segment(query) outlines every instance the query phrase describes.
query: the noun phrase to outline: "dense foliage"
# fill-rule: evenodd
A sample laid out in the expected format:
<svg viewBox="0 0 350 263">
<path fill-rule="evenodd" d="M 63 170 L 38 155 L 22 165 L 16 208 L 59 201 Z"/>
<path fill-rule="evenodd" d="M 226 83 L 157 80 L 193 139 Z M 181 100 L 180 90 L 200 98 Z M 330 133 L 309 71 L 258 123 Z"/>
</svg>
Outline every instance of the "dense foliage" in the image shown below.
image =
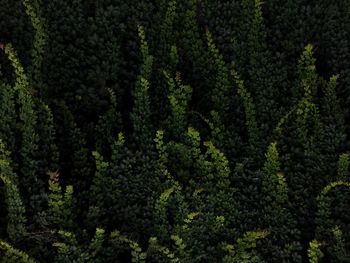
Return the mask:
<svg viewBox="0 0 350 263">
<path fill-rule="evenodd" d="M 81 263 L 130 262 L 225 262 L 229 263 L 254 262 L 350 262 L 350 6 L 348 0 L 268 0 L 166 0 L 49 0 L 0 0 L 0 262 L 77 262 Z"/>
</svg>

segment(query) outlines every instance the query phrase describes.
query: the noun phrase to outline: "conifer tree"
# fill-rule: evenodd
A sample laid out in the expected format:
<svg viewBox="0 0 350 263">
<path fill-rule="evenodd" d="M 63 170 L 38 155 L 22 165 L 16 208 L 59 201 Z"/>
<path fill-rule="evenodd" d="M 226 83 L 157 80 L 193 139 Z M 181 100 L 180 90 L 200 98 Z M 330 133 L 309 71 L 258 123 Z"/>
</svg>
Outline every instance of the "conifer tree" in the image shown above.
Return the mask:
<svg viewBox="0 0 350 263">
<path fill-rule="evenodd" d="M 188 85 L 182 83 L 180 72 L 176 74 L 175 80 L 164 70 L 164 75 L 167 80 L 168 84 L 168 98 L 171 110 L 171 115 L 168 119 L 169 130 L 175 138 L 179 139 L 183 135 L 186 130 L 187 122 L 186 118 L 186 114 L 188 111 L 188 105 L 191 98 L 192 88 Z"/>
<path fill-rule="evenodd" d="M 344 181 L 348 180 L 349 170 L 350 161 L 349 159 L 349 155 L 344 153 L 345 154 L 340 154 L 339 157 L 337 165 L 337 175 L 339 180 L 344 180 Z"/>
<path fill-rule="evenodd" d="M 349 258 L 350 255 L 349 254 L 346 250 L 345 243 L 345 239 L 344 241 L 342 230 L 337 226 L 332 229 L 333 237 L 332 244 L 330 249 L 330 253 L 332 256 L 332 260 L 340 262 L 345 261 Z"/>
<path fill-rule="evenodd" d="M 144 252 L 142 252 L 142 249 L 138 243 L 124 236 L 118 231 L 113 231 L 110 235 L 111 242 L 115 244 L 121 243 L 125 243 L 130 247 L 131 251 L 131 255 L 132 257 L 131 262 L 136 263 L 144 263 L 147 256 L 148 255 Z"/>
<path fill-rule="evenodd" d="M 349 193 L 350 183 L 345 181 L 334 181 L 323 188 L 323 189 L 317 198 L 317 212 L 315 220 L 316 225 L 315 236 L 318 241 L 324 241 L 325 245 L 323 250 L 325 255 L 329 258 L 335 261 L 339 261 L 341 257 L 345 256 L 345 251 L 340 251 L 342 244 L 342 240 L 340 232 L 337 229 L 336 222 L 339 222 L 339 219 L 333 215 L 335 210 L 332 206 L 332 200 L 340 195 L 333 195 L 332 191 L 333 192 L 337 192 L 345 194 L 347 191 Z M 341 198 L 341 199 L 336 201 L 341 202 L 345 200 Z M 338 227 L 346 227 L 342 225 Z"/>
<path fill-rule="evenodd" d="M 109 89 L 110 97 L 110 104 L 109 108 L 100 118 L 96 126 L 96 150 L 102 154 L 106 154 L 110 153 L 109 145 L 112 145 L 115 140 L 115 136 L 118 132 L 122 130 L 122 117 L 118 109 L 116 93 L 111 89 Z"/>
<path fill-rule="evenodd" d="M 1 101 L 0 118 L 0 137 L 5 145 L 7 149 L 13 152 L 13 155 L 16 151 L 16 144 L 17 138 L 15 137 L 16 123 L 16 114 L 17 116 L 16 109 L 16 91 L 9 85 L 1 82 L 0 86 L 1 94 L 1 98 L 0 96 Z"/>
<path fill-rule="evenodd" d="M 228 253 L 223 259 L 223 262 L 227 263 L 232 262 L 232 263 L 245 262 L 254 262 L 259 263 L 264 262 L 256 253 L 255 249 L 257 245 L 257 241 L 264 238 L 268 235 L 268 231 L 253 231 L 245 233 L 244 237 L 238 238 L 235 245 L 228 244 L 224 244 L 223 247 Z"/>
<path fill-rule="evenodd" d="M 57 144 L 60 150 L 59 154 L 60 172 L 60 178 L 63 185 L 72 185 L 76 192 L 76 196 L 77 200 L 86 200 L 86 195 L 93 177 L 93 164 L 84 134 L 76 122 L 72 113 L 63 101 L 57 101 L 53 111 L 55 115 L 55 123 L 56 137 L 58 142 Z M 85 201 L 83 205 L 87 205 Z M 54 170 L 49 172 L 56 172 Z"/>
<path fill-rule="evenodd" d="M 279 139 L 279 145 L 283 151 L 281 153 L 286 161 L 282 164 L 284 171 L 288 171 L 286 174 L 286 179 L 291 193 L 290 200 L 292 205 L 291 212 L 296 215 L 298 223 L 298 227 L 301 231 L 301 238 L 302 246 L 306 247 L 313 237 L 314 219 L 316 208 L 316 196 L 328 180 L 329 175 L 325 163 L 326 155 L 321 151 L 325 143 L 325 125 L 321 119 L 319 107 L 317 103 L 316 95 L 318 91 L 318 79 L 312 45 L 307 45 L 299 60 L 298 71 L 299 75 L 298 80 L 297 87 L 300 91 L 304 90 L 304 95 L 300 98 L 298 103 L 283 117 L 278 125 L 278 130 L 283 132 Z M 280 128 L 283 126 L 284 131 Z"/>
<path fill-rule="evenodd" d="M 240 130 L 237 127 L 242 125 L 244 121 L 240 114 L 233 112 L 235 107 L 239 108 L 240 103 L 239 96 L 234 94 L 233 87 L 229 70 L 219 50 L 215 45 L 213 37 L 207 28 L 206 33 L 210 64 L 214 65 L 213 74 L 213 88 L 210 93 L 211 105 L 210 117 L 209 120 L 204 120 L 209 124 L 211 132 L 211 137 L 216 146 L 225 152 L 228 158 L 232 157 L 232 149 L 235 148 L 238 152 L 240 147 L 238 138 Z"/>
<path fill-rule="evenodd" d="M 237 56 L 234 60 L 240 73 L 241 77 L 245 84 L 246 88 L 254 99 L 257 115 L 258 125 L 260 132 L 265 135 L 260 138 L 267 145 L 269 135 L 269 130 L 275 125 L 280 116 L 280 112 L 285 105 L 279 105 L 278 100 L 280 85 L 283 85 L 277 81 L 280 74 L 279 69 L 276 68 L 276 62 L 266 44 L 266 30 L 265 23 L 262 12 L 263 5 L 267 4 L 259 0 L 242 0 L 241 3 L 239 25 L 239 29 L 233 37 L 233 45 L 236 51 Z"/>
<path fill-rule="evenodd" d="M 168 92 L 168 84 L 167 80 L 164 76 L 163 71 L 165 71 L 173 77 L 175 74 L 179 60 L 177 46 L 177 33 L 174 22 L 177 12 L 177 0 L 166 1 L 160 0 L 156 2 L 156 6 L 155 6 L 158 11 L 154 16 L 154 23 L 152 23 L 153 30 L 150 39 L 150 47 L 154 53 L 154 73 L 152 77 L 152 83 L 150 91 L 150 96 L 152 112 L 152 120 L 161 124 L 166 121 L 166 117 L 169 113 Z"/>
<path fill-rule="evenodd" d="M 7 211 L 7 232 L 10 240 L 14 242 L 19 240 L 26 235 L 26 225 L 25 208 L 21 199 L 20 192 L 17 186 L 18 182 L 18 178 L 14 173 L 11 167 L 10 155 L 8 151 L 6 151 L 4 144 L 0 140 L 0 177 L 3 182 L 5 186 L 5 191 Z"/>
<path fill-rule="evenodd" d="M 148 258 L 150 258 L 158 262 L 162 262 L 162 260 L 166 262 L 176 263 L 180 262 L 180 259 L 167 247 L 160 245 L 157 238 L 155 237 L 151 237 L 149 241 L 149 246 L 147 252 Z M 166 260 L 164 259 L 165 257 L 166 259 Z"/>
<path fill-rule="evenodd" d="M 266 227 L 270 227 L 270 235 L 266 238 L 267 250 L 267 254 L 274 255 L 270 262 L 279 262 L 283 261 L 290 262 L 301 262 L 300 252 L 301 248 L 300 242 L 295 241 L 299 239 L 299 234 L 296 226 L 296 222 L 289 210 L 288 188 L 284 174 L 281 171 L 279 156 L 276 143 L 271 143 L 266 154 L 266 160 L 263 169 L 262 190 L 262 196 L 264 196 L 263 207 L 263 211 Z"/>
<path fill-rule="evenodd" d="M 57 144 L 56 131 L 54 121 L 54 117 L 52 112 L 48 105 L 46 105 L 40 101 L 36 101 L 36 109 L 38 118 L 36 130 L 39 138 L 38 143 L 38 152 L 37 156 L 38 162 L 38 177 L 45 177 L 47 174 L 47 172 L 53 172 L 59 170 L 59 150 Z"/>
<path fill-rule="evenodd" d="M 1 201 L 0 262 L 19 262 L 50 261 L 61 262 L 185 262 L 349 262 L 350 219 L 349 214 L 349 110 L 350 6 L 347 1 L 262 0 L 127 0 L 73 0 L 69 2 L 60 0 L 28 0 L 0 1 L 0 48 L 6 52 L 0 52 L 0 196 Z"/>
<path fill-rule="evenodd" d="M 2 262 L 15 263 L 36 263 L 36 261 L 29 256 L 29 255 L 24 252 L 17 249 L 13 247 L 9 244 L 3 241 L 0 241 L 0 251 L 3 253 L 0 253 L 0 258 Z"/>
<path fill-rule="evenodd" d="M 134 127 L 133 136 L 135 138 L 137 145 L 140 145 L 142 149 L 146 149 L 151 143 L 152 132 L 150 123 L 151 119 L 150 104 L 149 95 L 150 79 L 152 72 L 153 56 L 149 54 L 149 50 L 145 34 L 145 30 L 141 25 L 138 28 L 140 43 L 140 47 L 143 60 L 140 70 L 140 74 L 137 80 L 133 94 L 134 100 L 134 105 L 133 110 L 131 114 L 131 119 Z"/>
<path fill-rule="evenodd" d="M 246 126 L 248 135 L 248 139 L 249 143 L 252 147 L 256 146 L 259 141 L 260 135 L 259 137 L 259 132 L 257 124 L 256 117 L 255 107 L 250 93 L 246 88 L 243 81 L 235 69 L 234 68 L 231 72 L 232 76 L 233 76 L 237 86 L 237 91 L 243 102 L 245 114 L 246 122 Z"/>
<path fill-rule="evenodd" d="M 210 237 L 216 240 L 229 237 L 229 233 L 224 232 L 225 226 L 233 224 L 235 215 L 231 208 L 236 203 L 233 195 L 235 191 L 230 185 L 229 179 L 230 171 L 228 160 L 210 141 L 202 143 L 206 151 L 201 150 L 201 140 L 198 131 L 189 127 L 186 136 L 178 142 L 171 141 L 167 144 L 166 148 L 168 168 L 166 174 L 171 173 L 173 178 L 180 184 L 184 198 L 184 200 L 178 195 L 174 195 L 174 199 L 168 205 L 169 212 L 174 220 L 173 228 L 175 232 L 174 235 L 178 236 L 186 246 L 193 247 L 195 243 L 201 246 L 184 253 L 195 262 L 200 262 L 205 256 L 213 260 L 218 260 L 218 256 L 211 254 L 203 254 L 202 250 L 215 249 L 216 244 L 211 244 L 208 238 L 200 235 L 201 229 L 205 229 Z M 192 215 L 200 215 L 198 220 L 194 220 L 190 227 L 182 228 L 182 222 L 185 218 L 184 211 L 188 210 L 186 204 L 193 209 Z M 160 200 L 167 200 L 176 189 L 176 181 L 175 184 L 165 189 Z M 171 227 L 163 227 L 163 233 L 171 231 Z M 163 149 L 159 144 L 159 137 L 158 140 L 158 148 Z M 160 242 L 164 242 L 163 234 Z M 168 204 L 164 201 L 158 204 Z M 176 208 L 171 206 L 176 204 Z M 160 207 L 167 207 L 163 205 Z"/>
<path fill-rule="evenodd" d="M 161 190 L 161 185 L 159 175 L 155 172 L 156 166 L 156 161 L 152 154 L 148 154 L 139 150 L 130 149 L 126 142 L 124 136 L 120 133 L 111 147 L 111 157 L 106 157 L 96 152 L 94 153 L 96 162 L 96 169 L 95 177 L 92 184 L 90 197 L 89 222 L 93 227 L 100 226 L 111 229 L 117 228 L 121 231 L 129 231 L 137 236 L 142 233 L 142 239 L 153 232 L 154 213 L 153 208 Z M 140 196 L 146 197 L 140 203 Z"/>
<path fill-rule="evenodd" d="M 303 87 L 304 91 L 304 95 L 298 104 L 298 107 L 296 111 L 297 117 L 298 131 L 300 138 L 301 142 L 306 145 L 314 139 L 310 133 L 310 129 L 308 123 L 311 117 L 316 122 L 313 127 L 316 132 L 321 128 L 315 125 L 320 125 L 319 121 L 318 110 L 317 106 L 312 101 L 317 91 L 317 76 L 316 69 L 315 60 L 313 56 L 313 48 L 310 44 L 306 46 L 304 51 L 299 61 L 299 75 L 300 87 Z"/>
<path fill-rule="evenodd" d="M 223 118 L 229 109 L 230 105 L 230 95 L 232 95 L 230 91 L 231 85 L 229 79 L 229 71 L 224 61 L 222 56 L 217 49 L 212 36 L 208 29 L 206 33 L 208 48 L 212 57 L 212 62 L 217 70 L 214 89 L 212 91 L 211 98 L 213 106 L 213 110 L 217 111 Z"/>
<path fill-rule="evenodd" d="M 169 1 L 159 1 L 161 2 L 165 2 L 160 4 L 160 8 L 161 16 L 162 23 L 160 24 L 159 35 L 159 43 L 157 49 L 159 53 L 157 56 L 161 63 L 159 66 L 163 67 L 163 66 L 167 67 L 166 63 L 171 62 L 170 51 L 175 41 L 174 34 L 174 21 L 176 14 L 177 4 L 177 0 L 173 0 Z M 165 58 L 161 58 L 161 56 L 166 56 Z M 165 68 L 166 70 L 170 70 L 170 68 Z"/>
<path fill-rule="evenodd" d="M 188 209 L 183 197 L 180 186 L 178 184 L 174 184 L 171 188 L 167 189 L 161 194 L 159 198 L 155 204 L 154 212 L 155 214 L 154 219 L 155 217 L 155 231 L 156 235 L 160 242 L 166 242 L 171 236 L 173 227 L 168 218 L 168 206 L 170 206 L 169 201 L 171 195 L 174 195 L 174 199 L 173 201 L 177 206 L 179 210 L 177 214 L 173 214 L 172 221 L 178 222 L 183 220 L 186 213 Z"/>
<path fill-rule="evenodd" d="M 67 186 L 63 193 L 59 181 L 59 175 L 56 171 L 56 173 L 50 173 L 49 183 L 49 187 L 50 193 L 48 199 L 48 204 L 50 211 L 51 220 L 53 225 L 65 230 L 70 230 L 73 226 L 73 188 L 71 185 Z"/>
<path fill-rule="evenodd" d="M 174 23 L 175 27 L 179 31 L 176 35 L 178 39 L 177 47 L 180 55 L 181 54 L 179 62 L 181 66 L 185 81 L 194 88 L 193 95 L 194 108 L 200 112 L 205 113 L 209 111 L 208 102 L 210 101 L 212 82 L 211 74 L 213 66 L 210 62 L 209 53 L 206 49 L 205 39 L 202 35 L 204 25 L 199 24 L 199 18 L 198 7 L 199 3 L 195 0 L 178 0 L 177 5 L 177 15 Z"/>
<path fill-rule="evenodd" d="M 349 111 L 348 112 L 349 91 L 348 86 L 350 82 L 349 73 L 349 61 L 350 53 L 348 47 L 350 39 L 350 30 L 349 32 L 350 19 L 348 15 L 349 7 L 345 1 L 331 2 L 333 1 L 324 0 L 318 4 L 314 4 L 314 9 L 318 8 L 321 15 L 324 19 L 320 19 L 320 16 L 315 15 L 315 22 L 311 24 L 315 27 L 314 31 L 320 32 L 319 39 L 319 56 L 322 60 L 322 70 L 328 75 L 339 74 L 337 92 L 340 96 L 339 99 L 344 110 L 344 115 L 346 128 L 348 129 Z"/>
<path fill-rule="evenodd" d="M 329 81 L 320 80 L 320 85 L 322 93 L 322 96 L 319 100 L 319 108 L 320 118 L 323 124 L 323 131 L 324 135 L 320 139 L 320 146 L 322 154 L 324 157 L 324 162 L 329 164 L 323 167 L 324 172 L 331 176 L 337 168 L 336 168 L 338 157 L 338 153 L 344 149 L 343 145 L 346 139 L 346 134 L 344 118 L 344 113 L 341 108 L 339 99 L 338 99 L 336 90 L 339 85 L 339 75 L 335 75 L 330 77 Z M 335 180 L 332 178 L 326 178 L 330 181 Z"/>
<path fill-rule="evenodd" d="M 206 23 L 216 42 L 218 48 L 221 52 L 226 63 L 229 63 L 237 58 L 236 56 L 237 52 L 236 47 L 232 43 L 237 36 L 240 31 L 239 26 L 240 26 L 239 19 L 233 19 L 235 18 L 239 18 L 242 9 L 241 6 L 241 1 L 231 0 L 228 1 L 224 0 L 219 3 L 215 3 L 209 0 L 201 2 L 200 10 L 203 14 L 203 23 Z"/>
<path fill-rule="evenodd" d="M 281 92 L 280 102 L 280 106 L 285 108 L 284 114 L 289 110 L 300 97 L 300 90 L 289 88 L 295 84 L 295 79 L 297 79 L 297 70 L 295 67 L 300 54 L 307 43 L 312 41 L 311 36 L 315 32 L 308 27 L 312 25 L 308 19 L 314 15 L 308 14 L 310 2 L 306 2 L 299 0 L 292 1 L 276 0 L 272 0 L 268 2 L 262 2 L 265 12 L 265 20 L 267 36 L 266 41 L 269 48 L 272 52 L 271 56 L 277 58 L 274 64 L 274 68 L 279 73 L 276 77 L 276 81 Z"/>
<path fill-rule="evenodd" d="M 104 194 L 105 185 L 108 186 L 112 186 L 117 185 L 112 181 L 108 179 L 109 171 L 110 167 L 110 163 L 105 160 L 98 152 L 93 152 L 95 160 L 96 166 L 96 170 L 94 178 L 89 193 L 90 193 L 89 204 L 89 212 L 88 217 L 91 222 L 96 226 L 98 221 L 100 225 L 104 226 L 105 222 L 101 218 L 107 218 L 107 212 L 104 206 L 104 204 L 106 201 Z M 120 149 L 123 144 L 123 138 L 121 134 L 120 134 L 117 144 L 119 145 L 118 150 L 122 150 Z"/>
<path fill-rule="evenodd" d="M 31 63 L 31 67 L 29 71 L 31 75 L 32 83 L 33 84 L 42 91 L 43 87 L 42 72 L 44 55 L 45 47 L 47 39 L 45 31 L 45 23 L 42 12 L 41 7 L 41 0 L 23 0 L 23 4 L 25 8 L 26 13 L 29 17 L 32 25 L 35 30 L 33 40 L 33 46 L 31 52 L 31 57 L 32 61 Z"/>
<path fill-rule="evenodd" d="M 38 213 L 42 208 L 44 184 L 43 180 L 37 177 L 38 165 L 37 157 L 38 149 L 38 135 L 35 129 L 37 124 L 37 114 L 35 110 L 35 105 L 31 94 L 32 88 L 29 83 L 28 79 L 20 62 L 15 51 L 10 44 L 7 44 L 5 48 L 5 52 L 12 64 L 15 72 L 16 79 L 15 88 L 18 92 L 18 102 L 20 106 L 19 114 L 21 139 L 20 144 L 20 175 L 19 185 L 29 198 L 30 199 L 25 201 L 29 208 L 27 211 L 30 215 Z"/>
<path fill-rule="evenodd" d="M 63 240 L 59 242 L 56 242 L 52 245 L 57 248 L 58 254 L 56 260 L 58 262 L 77 262 L 81 263 L 85 262 L 87 263 L 98 262 L 103 262 L 98 254 L 102 248 L 103 243 L 105 240 L 105 230 L 99 228 L 95 229 L 95 234 L 88 244 L 80 244 L 75 234 L 66 231 L 60 230 L 58 233 Z"/>
<path fill-rule="evenodd" d="M 237 63 L 244 68 L 242 73 L 241 73 L 244 77 L 247 74 L 251 76 L 253 81 L 256 76 L 253 75 L 257 73 L 257 67 L 259 62 L 259 56 L 263 50 L 264 38 L 264 29 L 262 25 L 263 21 L 261 9 L 262 2 L 259 0 L 241 0 L 241 6 L 242 10 L 241 17 L 240 35 L 236 37 L 236 41 L 234 43 L 239 55 L 238 59 L 240 63 Z M 248 67 L 244 67 L 244 65 L 248 65 Z"/>
</svg>

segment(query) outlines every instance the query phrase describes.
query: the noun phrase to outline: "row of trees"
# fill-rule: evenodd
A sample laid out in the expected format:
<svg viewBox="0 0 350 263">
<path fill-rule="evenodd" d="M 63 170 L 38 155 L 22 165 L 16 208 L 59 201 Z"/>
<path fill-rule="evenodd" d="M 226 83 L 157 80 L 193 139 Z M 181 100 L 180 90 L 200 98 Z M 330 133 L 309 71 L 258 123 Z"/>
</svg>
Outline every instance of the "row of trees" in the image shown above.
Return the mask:
<svg viewBox="0 0 350 263">
<path fill-rule="evenodd" d="M 38 0 L 1 1 L 8 9 L 0 10 L 8 24 L 1 25 L 0 138 L 0 214 L 0 259 L 5 262 L 313 262 L 348 262 L 350 246 L 349 202 L 350 196 L 347 111 L 349 74 L 347 45 L 350 27 L 346 27 L 350 18 L 347 1 L 284 1 L 274 0 L 264 3 L 258 0 L 212 1 L 179 0 L 135 1 L 70 1 L 55 0 L 45 3 Z"/>
</svg>

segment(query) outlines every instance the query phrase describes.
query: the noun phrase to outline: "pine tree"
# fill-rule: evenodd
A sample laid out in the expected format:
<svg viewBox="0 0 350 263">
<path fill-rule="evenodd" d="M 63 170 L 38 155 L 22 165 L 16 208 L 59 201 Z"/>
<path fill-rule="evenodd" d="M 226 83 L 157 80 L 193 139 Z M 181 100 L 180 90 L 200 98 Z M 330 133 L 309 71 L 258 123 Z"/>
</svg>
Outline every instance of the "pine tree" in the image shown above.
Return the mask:
<svg viewBox="0 0 350 263">
<path fill-rule="evenodd" d="M 115 244 L 121 243 L 125 243 L 130 247 L 131 251 L 131 255 L 132 257 L 131 262 L 134 263 L 144 263 L 147 255 L 145 252 L 142 252 L 142 249 L 138 243 L 128 238 L 123 235 L 118 231 L 113 231 L 110 235 L 111 242 Z"/>
<path fill-rule="evenodd" d="M 209 124 L 211 132 L 211 138 L 217 147 L 224 151 L 228 158 L 238 158 L 232 154 L 234 148 L 238 153 L 240 149 L 240 140 L 239 135 L 240 131 L 237 127 L 242 126 L 244 121 L 241 116 L 241 112 L 237 113 L 236 108 L 241 108 L 239 105 L 241 104 L 239 96 L 233 93 L 234 88 L 228 66 L 225 62 L 223 57 L 214 42 L 213 36 L 211 34 L 207 28 L 206 33 L 210 64 L 214 66 L 212 75 L 213 83 L 213 88 L 210 94 L 211 104 L 210 106 L 211 110 L 209 119 L 204 121 Z"/>
<path fill-rule="evenodd" d="M 254 99 L 257 115 L 258 125 L 260 133 L 264 135 L 260 139 L 267 145 L 269 137 L 269 131 L 276 123 L 285 105 L 278 103 L 281 82 L 279 82 L 280 69 L 275 66 L 276 62 L 267 46 L 265 21 L 262 12 L 262 8 L 266 3 L 259 0 L 241 0 L 239 19 L 239 29 L 233 37 L 233 45 L 237 55 L 234 60 L 240 73 L 241 77 L 245 84 L 246 88 Z"/>
<path fill-rule="evenodd" d="M 152 122 L 160 123 L 160 127 L 166 121 L 166 117 L 169 112 L 168 93 L 167 95 L 168 85 L 167 81 L 164 77 L 163 71 L 168 72 L 171 76 L 175 75 L 179 60 L 177 46 L 177 34 L 174 22 L 177 14 L 177 0 L 166 1 L 161 0 L 156 1 L 155 8 L 157 11 L 153 16 L 152 23 L 148 29 L 150 42 L 149 46 L 154 56 L 154 73 L 152 77 L 150 93 L 150 97 L 152 113 Z"/>
<path fill-rule="evenodd" d="M 0 250 L 3 252 L 0 254 L 0 258 L 2 262 L 13 263 L 36 263 L 36 261 L 29 256 L 29 255 L 24 252 L 17 249 L 13 247 L 9 244 L 3 241 L 0 241 Z"/>
<path fill-rule="evenodd" d="M 27 211 L 30 215 L 37 214 L 42 209 L 44 194 L 43 180 L 37 177 L 38 167 L 38 163 L 37 158 L 39 137 L 35 129 L 37 124 L 37 114 L 35 110 L 35 103 L 31 93 L 32 89 L 30 85 L 27 77 L 15 51 L 10 44 L 7 44 L 5 48 L 5 52 L 12 64 L 15 72 L 16 78 L 15 88 L 18 92 L 18 103 L 20 106 L 19 114 L 21 139 L 20 144 L 20 174 L 21 174 L 19 182 L 20 189 L 24 191 L 29 198 L 30 199 L 25 201 L 29 209 Z"/>
<path fill-rule="evenodd" d="M 339 180 L 346 180 L 348 179 L 349 171 L 350 160 L 349 159 L 349 155 L 344 153 L 345 154 L 340 154 L 339 156 L 337 168 L 337 176 Z"/>
<path fill-rule="evenodd" d="M 325 162 L 327 150 L 323 153 L 323 148 L 325 140 L 325 125 L 322 120 L 320 114 L 320 108 L 317 102 L 316 95 L 318 91 L 318 79 L 312 45 L 307 45 L 299 60 L 298 71 L 299 75 L 296 87 L 299 90 L 304 92 L 303 96 L 299 98 L 299 101 L 280 121 L 277 128 L 280 134 L 278 137 L 281 154 L 285 160 L 282 164 L 282 168 L 286 175 L 286 179 L 291 193 L 290 197 L 291 207 L 291 212 L 296 215 L 298 226 L 301 232 L 300 242 L 304 248 L 313 238 L 314 219 L 316 208 L 316 197 L 319 192 L 326 183 L 329 176 Z"/>
<path fill-rule="evenodd" d="M 4 144 L 0 140 L 0 177 L 3 182 L 5 186 L 5 191 L 7 210 L 7 232 L 10 240 L 14 242 L 19 240 L 23 238 L 26 234 L 26 225 L 25 208 L 21 199 L 20 192 L 17 186 L 18 182 L 17 176 L 13 171 L 11 167 L 10 154 L 5 148 Z"/>
<path fill-rule="evenodd" d="M 345 191 L 349 193 L 350 183 L 345 181 L 334 181 L 323 188 L 323 189 L 317 198 L 317 212 L 315 220 L 316 225 L 315 236 L 318 241 L 324 241 L 325 243 L 324 254 L 329 258 L 336 261 L 340 260 L 339 256 L 340 257 L 344 256 L 339 251 L 339 245 L 341 245 L 340 235 L 334 227 L 336 227 L 336 223 L 339 223 L 341 218 L 333 214 L 337 209 L 332 207 L 332 202 L 335 198 L 344 196 L 340 195 L 334 195 L 333 192 L 337 192 L 345 194 Z M 344 199 L 339 199 L 340 202 L 344 201 Z M 338 227 L 345 227 L 345 225 L 342 225 Z"/>
<path fill-rule="evenodd" d="M 255 107 L 250 93 L 246 88 L 243 81 L 235 69 L 234 68 L 231 72 L 232 76 L 233 76 L 237 86 L 237 91 L 243 102 L 245 112 L 246 124 L 247 131 L 248 135 L 248 141 L 252 148 L 256 147 L 256 146 L 259 142 L 259 138 L 260 138 L 257 124 L 256 117 Z"/>
<path fill-rule="evenodd" d="M 213 110 L 217 112 L 224 118 L 226 114 L 230 107 L 230 95 L 232 95 L 230 91 L 231 89 L 231 84 L 229 78 L 229 71 L 224 61 L 223 56 L 219 52 L 215 44 L 211 34 L 208 30 L 206 33 L 208 48 L 212 57 L 212 62 L 217 70 L 214 89 L 212 91 L 211 97 Z"/>
<path fill-rule="evenodd" d="M 171 110 L 171 116 L 167 119 L 169 130 L 176 139 L 179 139 L 184 133 L 186 131 L 187 123 L 186 113 L 188 112 L 188 105 L 191 98 L 192 88 L 188 85 L 183 84 L 182 82 L 180 73 L 177 73 L 175 80 L 166 72 L 164 71 L 164 75 L 167 80 L 168 84 L 168 98 Z"/>
<path fill-rule="evenodd" d="M 94 236 L 90 242 L 86 244 L 80 244 L 75 234 L 66 231 L 60 230 L 58 233 L 63 240 L 59 242 L 56 242 L 52 245 L 57 248 L 58 252 L 56 259 L 57 262 L 77 262 L 81 263 L 85 262 L 87 263 L 98 262 L 103 262 L 99 255 L 99 254 L 102 249 L 103 243 L 106 238 L 105 230 L 100 228 L 96 228 Z"/>
<path fill-rule="evenodd" d="M 288 188 L 284 174 L 281 171 L 279 156 L 276 143 L 271 143 L 266 154 L 266 160 L 263 169 L 262 189 L 263 203 L 263 213 L 266 226 L 270 228 L 270 235 L 266 238 L 267 250 L 266 258 L 271 257 L 271 262 L 301 262 L 300 252 L 301 248 L 300 242 L 295 241 L 299 239 L 299 234 L 297 229 L 296 222 L 289 210 Z"/>
<path fill-rule="evenodd" d="M 150 79 L 152 71 L 153 60 L 153 56 L 149 54 L 149 50 L 148 45 L 146 39 L 144 28 L 141 26 L 138 27 L 140 42 L 140 47 L 143 60 L 140 70 L 140 74 L 137 80 L 133 94 L 134 98 L 134 106 L 131 115 L 131 119 L 134 127 L 133 134 L 134 139 L 135 137 L 135 142 L 139 145 L 140 149 L 146 150 L 151 143 L 152 132 L 151 125 L 150 121 L 151 121 L 150 103 L 149 96 Z"/>
<path fill-rule="evenodd" d="M 0 137 L 5 145 L 7 149 L 14 153 L 16 152 L 16 139 L 15 135 L 16 125 L 16 114 L 17 116 L 16 109 L 16 92 L 11 86 L 1 82 L 0 87 L 1 92 L 1 96 L 0 123 Z"/>
<path fill-rule="evenodd" d="M 31 75 L 32 83 L 43 93 L 43 81 L 41 77 L 42 75 L 43 62 L 45 49 L 47 38 L 45 31 L 45 22 L 43 16 L 42 11 L 40 6 L 42 5 L 40 0 L 22 0 L 23 4 L 25 8 L 26 13 L 29 17 L 32 25 L 35 31 L 34 36 L 33 42 L 33 46 L 31 52 L 32 61 L 31 62 L 31 67 L 29 71 Z"/>
<path fill-rule="evenodd" d="M 223 244 L 223 249 L 229 253 L 223 258 L 223 262 L 227 263 L 246 262 L 246 263 L 250 262 L 254 262 L 259 263 L 264 262 L 256 253 L 255 249 L 257 245 L 257 241 L 264 238 L 268 235 L 268 231 L 252 231 L 247 233 L 242 237 L 237 239 L 236 244 L 234 245 L 227 244 Z"/>
<path fill-rule="evenodd" d="M 59 170 L 59 150 L 57 144 L 56 131 L 54 121 L 54 117 L 52 112 L 48 105 L 44 105 L 46 104 L 36 101 L 36 109 L 38 118 L 37 123 L 36 131 L 39 137 L 38 144 L 38 152 L 37 156 L 38 162 L 38 177 L 45 177 L 47 174 L 47 172 L 53 172 Z"/>
<path fill-rule="evenodd" d="M 50 173 L 49 183 L 49 187 L 50 193 L 48 199 L 48 204 L 51 216 L 51 221 L 54 226 L 59 227 L 62 231 L 62 229 L 67 230 L 72 229 L 74 225 L 73 222 L 73 187 L 69 184 L 63 193 L 59 181 L 59 175 L 56 171 L 56 173 Z"/>
<path fill-rule="evenodd" d="M 112 89 L 109 89 L 110 95 L 110 105 L 108 110 L 102 115 L 101 115 L 99 120 L 96 126 L 96 150 L 102 154 L 106 155 L 110 154 L 110 145 L 112 145 L 115 139 L 115 135 L 122 130 L 122 117 L 118 109 L 117 99 L 116 94 Z"/>
<path fill-rule="evenodd" d="M 213 66 L 210 62 L 209 52 L 207 51 L 204 36 L 202 36 L 204 25 L 200 24 L 199 20 L 200 15 L 198 11 L 199 3 L 195 0 L 178 0 L 177 5 L 177 13 L 174 24 L 178 33 L 174 35 L 178 38 L 177 45 L 178 51 L 181 55 L 179 61 L 184 81 L 194 88 L 193 95 L 193 107 L 201 113 L 206 113 L 211 108 L 208 104 L 210 101 L 212 82 L 212 78 L 211 78 Z"/>
</svg>

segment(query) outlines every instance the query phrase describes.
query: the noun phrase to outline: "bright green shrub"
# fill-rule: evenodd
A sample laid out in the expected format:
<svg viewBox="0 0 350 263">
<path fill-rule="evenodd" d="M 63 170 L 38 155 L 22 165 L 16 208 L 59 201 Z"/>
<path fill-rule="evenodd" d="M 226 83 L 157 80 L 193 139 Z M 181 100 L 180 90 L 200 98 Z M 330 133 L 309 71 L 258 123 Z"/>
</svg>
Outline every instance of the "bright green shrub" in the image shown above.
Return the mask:
<svg viewBox="0 0 350 263">
<path fill-rule="evenodd" d="M 309 260 L 310 263 L 318 263 L 320 258 L 324 257 L 323 256 L 323 254 L 320 249 L 320 244 L 316 241 L 318 240 L 314 240 L 310 242 L 310 246 L 308 250 L 308 254 Z"/>
</svg>

